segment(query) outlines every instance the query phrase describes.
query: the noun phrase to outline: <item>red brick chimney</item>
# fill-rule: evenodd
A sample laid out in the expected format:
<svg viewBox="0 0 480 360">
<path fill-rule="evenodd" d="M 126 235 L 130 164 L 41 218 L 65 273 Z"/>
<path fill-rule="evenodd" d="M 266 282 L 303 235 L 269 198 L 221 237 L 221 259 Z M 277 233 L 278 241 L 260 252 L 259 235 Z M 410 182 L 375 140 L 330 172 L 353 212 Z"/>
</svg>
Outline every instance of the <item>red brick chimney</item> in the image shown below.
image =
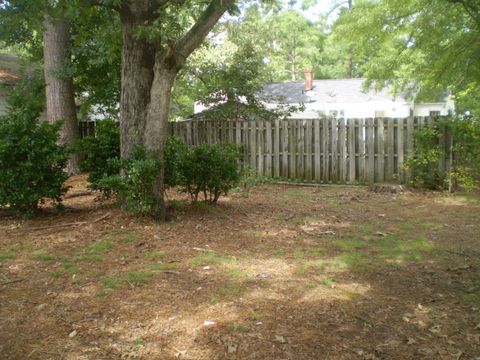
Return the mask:
<svg viewBox="0 0 480 360">
<path fill-rule="evenodd" d="M 309 91 L 313 90 L 313 83 L 314 73 L 313 69 L 308 69 L 304 71 L 305 77 L 305 91 Z"/>
</svg>

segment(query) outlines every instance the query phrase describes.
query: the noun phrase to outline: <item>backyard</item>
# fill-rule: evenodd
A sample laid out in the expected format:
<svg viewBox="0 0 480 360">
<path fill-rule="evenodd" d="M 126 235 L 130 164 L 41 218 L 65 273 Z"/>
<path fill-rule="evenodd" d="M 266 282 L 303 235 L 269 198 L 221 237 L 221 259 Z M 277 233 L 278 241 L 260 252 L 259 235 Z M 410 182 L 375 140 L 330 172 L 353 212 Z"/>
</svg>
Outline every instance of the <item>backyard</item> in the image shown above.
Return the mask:
<svg viewBox="0 0 480 360">
<path fill-rule="evenodd" d="M 170 193 L 170 221 L 162 224 L 132 216 L 110 205 L 96 202 L 94 195 L 67 197 L 63 213 L 45 205 L 43 213 L 32 221 L 0 216 L 0 357 L 8 359 L 384 359 L 473 359 L 480 356 L 480 196 L 473 194 L 453 195 L 431 192 L 371 192 L 367 187 L 339 186 L 305 187 L 292 185 L 267 184 L 254 187 L 249 194 L 234 192 L 214 206 L 203 204 L 189 205 L 182 194 Z M 70 195 L 85 191 L 85 177 L 70 178 Z"/>
</svg>

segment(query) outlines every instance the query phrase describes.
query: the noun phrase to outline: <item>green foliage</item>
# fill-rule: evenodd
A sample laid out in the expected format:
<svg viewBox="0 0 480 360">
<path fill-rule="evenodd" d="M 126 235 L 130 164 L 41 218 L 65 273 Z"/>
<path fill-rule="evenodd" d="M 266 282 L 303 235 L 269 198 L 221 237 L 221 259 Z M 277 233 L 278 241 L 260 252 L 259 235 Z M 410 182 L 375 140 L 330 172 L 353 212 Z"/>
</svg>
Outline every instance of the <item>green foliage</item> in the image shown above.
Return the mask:
<svg viewBox="0 0 480 360">
<path fill-rule="evenodd" d="M 189 150 L 180 163 L 180 169 L 182 176 L 182 186 L 184 191 L 190 194 L 192 201 L 197 202 L 199 194 L 203 193 L 206 202 L 216 203 L 222 194 L 227 194 L 229 190 L 236 186 L 240 179 L 240 169 L 238 162 L 241 157 L 238 147 L 232 144 L 203 144 Z"/>
<path fill-rule="evenodd" d="M 33 214 L 40 203 L 48 199 L 59 205 L 62 196 L 67 190 L 64 183 L 68 176 L 63 171 L 68 158 L 68 152 L 64 146 L 57 145 L 58 135 L 61 123 L 51 124 L 39 121 L 39 113 L 34 109 L 27 107 L 18 111 L 11 109 L 9 114 L 0 118 L 0 206 L 8 206 L 9 210 L 15 213 L 28 216 Z"/>
<path fill-rule="evenodd" d="M 440 172 L 439 163 L 440 159 L 444 157 L 445 153 L 441 150 L 438 142 L 439 136 L 439 132 L 438 127 L 426 127 L 415 131 L 414 136 L 415 140 L 413 153 L 408 157 L 405 163 L 405 167 L 412 172 L 411 185 L 414 187 L 436 190 L 444 188 L 444 178 Z"/>
<path fill-rule="evenodd" d="M 405 167 L 412 172 L 411 186 L 437 190 L 447 188 L 451 191 L 455 191 L 461 188 L 468 190 L 472 189 L 480 182 L 480 149 L 478 145 L 480 141 L 480 122 L 477 118 L 471 117 L 460 116 L 438 122 L 433 126 L 425 127 L 415 132 L 415 144 L 413 152 L 406 160 Z M 441 149 L 439 141 L 442 132 L 449 133 L 452 138 L 452 145 L 450 149 Z M 451 160 L 451 169 L 447 172 L 440 172 L 439 162 L 444 158 Z"/>
<path fill-rule="evenodd" d="M 404 90 L 409 91 L 419 100 L 434 100 L 445 89 L 450 89 L 457 101 L 457 110 L 480 110 L 480 102 L 477 94 L 480 87 L 480 70 L 478 66 L 478 60 L 480 53 L 480 44 L 476 41 L 480 35 L 478 1 L 412 0 L 360 0 L 355 2 L 353 9 L 339 18 L 334 27 L 333 40 L 342 43 L 351 49 L 356 59 L 369 59 L 362 62 L 361 69 L 365 76 L 379 88 L 389 83 L 399 92 Z M 471 102 L 476 99 L 476 104 Z"/>
<path fill-rule="evenodd" d="M 188 148 L 184 142 L 180 138 L 176 137 L 169 137 L 166 141 L 164 152 L 164 180 L 165 188 L 174 187 L 180 185 L 182 182 L 182 174 L 180 170 L 180 165 L 188 151 Z"/>
<path fill-rule="evenodd" d="M 129 158 L 117 160 L 112 160 L 124 174 L 118 175 L 106 176 L 99 180 L 98 185 L 103 189 L 107 189 L 113 193 L 117 194 L 123 208 L 128 211 L 137 214 L 143 215 L 152 214 L 156 209 L 159 202 L 158 198 L 153 192 L 153 188 L 161 169 L 160 162 L 157 154 L 150 153 L 143 147 L 137 146 Z"/>
<path fill-rule="evenodd" d="M 470 190 L 480 183 L 480 116 L 474 117 L 459 117 L 455 118 L 447 125 L 453 136 L 452 159 L 453 163 L 451 173 L 447 174 L 448 180 L 449 190 L 454 191 L 460 188 Z"/>
<path fill-rule="evenodd" d="M 118 160 L 120 157 L 120 131 L 117 123 L 112 120 L 105 119 L 96 123 L 95 136 L 88 136 L 80 141 L 80 148 L 84 155 L 84 159 L 81 165 L 82 171 L 89 172 L 88 182 L 90 183 L 89 187 L 94 190 L 100 190 L 108 198 L 111 194 L 111 189 L 107 187 L 103 187 L 98 184 L 103 177 L 118 175 L 120 170 L 120 165 Z"/>
<path fill-rule="evenodd" d="M 15 111 L 24 109 L 28 109 L 34 113 L 41 114 L 45 109 L 45 82 L 42 72 L 36 70 L 28 74 L 23 74 L 23 78 L 15 85 L 14 91 L 9 92 L 9 96 L 7 98 L 7 104 L 10 111 Z"/>
</svg>

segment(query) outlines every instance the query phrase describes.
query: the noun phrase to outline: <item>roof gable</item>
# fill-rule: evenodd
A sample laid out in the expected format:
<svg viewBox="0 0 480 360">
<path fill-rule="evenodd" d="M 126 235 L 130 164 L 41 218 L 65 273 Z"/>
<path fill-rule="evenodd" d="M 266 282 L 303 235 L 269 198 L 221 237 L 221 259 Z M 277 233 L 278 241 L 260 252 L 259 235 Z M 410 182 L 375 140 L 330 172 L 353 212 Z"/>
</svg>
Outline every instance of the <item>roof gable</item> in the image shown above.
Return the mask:
<svg viewBox="0 0 480 360">
<path fill-rule="evenodd" d="M 313 91 L 304 92 L 304 82 L 295 82 L 273 83 L 265 85 L 260 97 L 265 101 L 269 102 L 292 103 L 310 103 L 314 102 L 329 103 L 363 103 L 373 101 L 391 101 L 395 100 L 406 101 L 405 96 L 401 94 L 394 96 L 389 88 L 385 88 L 379 91 L 370 90 L 364 91 L 364 85 L 365 79 L 358 79 L 313 80 Z M 276 101 L 268 100 L 275 97 Z"/>
</svg>

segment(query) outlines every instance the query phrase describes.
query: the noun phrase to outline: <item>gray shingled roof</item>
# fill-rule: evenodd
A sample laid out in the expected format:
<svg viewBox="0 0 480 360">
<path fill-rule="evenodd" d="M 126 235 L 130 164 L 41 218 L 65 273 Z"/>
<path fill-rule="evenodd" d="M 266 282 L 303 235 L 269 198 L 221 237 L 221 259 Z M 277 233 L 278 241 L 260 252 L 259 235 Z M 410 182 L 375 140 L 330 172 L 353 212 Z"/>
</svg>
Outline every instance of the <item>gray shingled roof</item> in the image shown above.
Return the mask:
<svg viewBox="0 0 480 360">
<path fill-rule="evenodd" d="M 268 102 L 274 102 L 266 100 L 272 97 L 278 99 L 277 101 L 283 103 L 309 103 L 313 102 L 332 103 L 346 103 L 350 102 L 359 103 L 371 101 L 377 101 L 397 99 L 404 99 L 404 95 L 393 96 L 388 88 L 384 88 L 378 92 L 371 90 L 365 91 L 363 86 L 365 79 L 357 79 L 313 80 L 313 90 L 307 93 L 304 90 L 304 81 L 293 82 L 273 83 L 265 85 L 263 90 L 260 96 Z"/>
</svg>

